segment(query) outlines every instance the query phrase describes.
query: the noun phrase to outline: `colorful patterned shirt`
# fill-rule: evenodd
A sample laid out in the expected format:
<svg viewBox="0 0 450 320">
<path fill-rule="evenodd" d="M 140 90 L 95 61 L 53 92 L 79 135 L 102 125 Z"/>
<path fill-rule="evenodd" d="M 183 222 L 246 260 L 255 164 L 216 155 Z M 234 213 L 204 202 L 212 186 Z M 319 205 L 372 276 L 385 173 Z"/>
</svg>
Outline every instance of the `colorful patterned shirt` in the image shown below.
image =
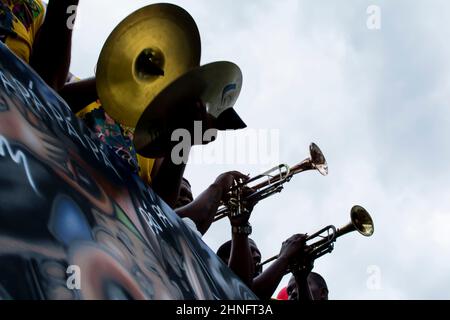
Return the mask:
<svg viewBox="0 0 450 320">
<path fill-rule="evenodd" d="M 0 40 L 4 42 L 15 54 L 28 63 L 30 59 L 31 54 L 34 41 L 37 34 L 44 21 L 45 15 L 45 9 L 43 3 L 39 0 L 0 0 Z"/>
<path fill-rule="evenodd" d="M 123 127 L 112 119 L 104 110 L 101 106 L 100 102 L 97 101 L 84 109 L 76 115 L 84 120 L 85 124 L 97 135 L 97 137 L 114 150 L 117 155 L 129 164 L 132 171 L 138 173 L 139 167 L 137 160 L 137 156 L 133 142 L 133 134 L 132 130 Z"/>
</svg>

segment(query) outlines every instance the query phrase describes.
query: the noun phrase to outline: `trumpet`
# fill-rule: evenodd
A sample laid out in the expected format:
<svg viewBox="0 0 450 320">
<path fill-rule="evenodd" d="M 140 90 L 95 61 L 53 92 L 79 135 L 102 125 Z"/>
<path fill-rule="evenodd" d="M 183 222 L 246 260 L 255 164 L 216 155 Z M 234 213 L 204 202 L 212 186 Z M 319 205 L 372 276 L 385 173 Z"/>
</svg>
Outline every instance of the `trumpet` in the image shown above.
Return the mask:
<svg viewBox="0 0 450 320">
<path fill-rule="evenodd" d="M 307 171 L 316 170 L 324 176 L 328 175 L 328 164 L 321 150 L 315 143 L 310 144 L 310 157 L 298 164 L 292 167 L 282 164 L 252 178 L 244 183 L 238 183 L 229 190 L 229 200 L 221 205 L 218 210 L 214 219 L 214 222 L 218 221 L 227 216 L 232 216 L 239 215 L 245 212 L 244 202 L 251 202 L 255 204 L 262 200 L 282 191 L 285 183 L 289 182 L 294 175 Z M 252 188 L 254 192 L 248 195 L 244 196 L 242 191 L 246 188 Z"/>
<path fill-rule="evenodd" d="M 311 244 L 306 244 L 307 248 L 306 254 L 309 261 L 313 261 L 328 253 L 332 252 L 334 248 L 334 244 L 338 238 L 353 231 L 358 231 L 362 236 L 369 237 L 374 234 L 374 225 L 373 220 L 368 212 L 362 206 L 354 206 L 351 210 L 350 214 L 351 218 L 351 222 L 339 229 L 332 225 L 326 227 L 311 235 L 306 238 L 306 242 L 316 239 L 316 241 Z M 257 265 L 257 267 L 261 267 L 277 259 L 279 255 L 277 255 Z"/>
</svg>

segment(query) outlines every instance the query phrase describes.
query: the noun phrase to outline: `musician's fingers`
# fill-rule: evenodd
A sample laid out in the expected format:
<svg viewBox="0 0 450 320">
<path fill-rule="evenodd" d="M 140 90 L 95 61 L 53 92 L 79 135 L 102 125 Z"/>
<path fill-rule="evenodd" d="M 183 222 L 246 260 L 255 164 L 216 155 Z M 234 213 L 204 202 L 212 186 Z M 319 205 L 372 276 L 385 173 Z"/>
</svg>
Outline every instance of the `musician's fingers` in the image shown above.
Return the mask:
<svg viewBox="0 0 450 320">
<path fill-rule="evenodd" d="M 307 236 L 304 234 L 297 234 L 293 236 L 293 238 L 294 236 L 296 240 L 301 240 L 306 239 Z"/>
<path fill-rule="evenodd" d="M 297 242 L 302 241 L 302 240 L 304 237 L 304 235 L 302 234 L 295 234 L 289 238 L 288 241 L 291 240 L 289 241 Z"/>
<path fill-rule="evenodd" d="M 235 179 L 243 179 L 241 180 L 245 181 L 249 180 L 249 176 L 243 174 L 243 173 L 237 171 L 233 171 L 229 173 L 232 174 Z"/>
<path fill-rule="evenodd" d="M 246 187 L 246 186 L 242 188 L 242 193 L 244 197 L 248 196 L 254 193 L 255 191 L 257 191 L 252 188 Z"/>
</svg>

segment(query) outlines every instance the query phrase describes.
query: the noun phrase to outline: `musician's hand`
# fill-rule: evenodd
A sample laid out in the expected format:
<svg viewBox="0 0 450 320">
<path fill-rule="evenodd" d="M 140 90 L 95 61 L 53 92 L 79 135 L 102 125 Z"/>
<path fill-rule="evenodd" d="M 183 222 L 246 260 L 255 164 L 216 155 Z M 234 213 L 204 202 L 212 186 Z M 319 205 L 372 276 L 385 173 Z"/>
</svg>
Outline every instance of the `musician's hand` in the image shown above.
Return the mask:
<svg viewBox="0 0 450 320">
<path fill-rule="evenodd" d="M 220 188 L 221 194 L 221 200 L 226 202 L 228 194 L 229 191 L 233 186 L 235 182 L 246 182 L 249 178 L 249 177 L 237 171 L 230 171 L 232 172 L 228 172 L 221 175 L 216 179 L 215 184 L 216 185 Z"/>
<path fill-rule="evenodd" d="M 279 258 L 280 259 L 285 259 L 289 262 L 290 262 L 300 254 L 304 252 L 306 240 L 307 236 L 303 234 L 296 234 L 291 237 L 284 242 L 283 243 L 280 251 Z"/>
<path fill-rule="evenodd" d="M 292 273 L 297 279 L 301 279 L 302 278 L 306 279 L 313 269 L 314 267 L 314 260 L 311 259 L 306 253 L 309 247 L 305 247 L 303 251 L 302 251 L 296 256 L 294 260 L 295 260 L 289 267 Z"/>
</svg>

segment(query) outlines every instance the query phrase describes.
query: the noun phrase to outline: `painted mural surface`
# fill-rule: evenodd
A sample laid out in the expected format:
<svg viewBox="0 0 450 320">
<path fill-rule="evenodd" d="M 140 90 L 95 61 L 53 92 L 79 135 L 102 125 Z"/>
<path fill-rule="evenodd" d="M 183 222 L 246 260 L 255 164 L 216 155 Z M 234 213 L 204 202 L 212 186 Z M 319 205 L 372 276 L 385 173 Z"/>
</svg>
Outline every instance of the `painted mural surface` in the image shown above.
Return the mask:
<svg viewBox="0 0 450 320">
<path fill-rule="evenodd" d="M 127 165 L 89 131 L 73 114 L 62 99 L 46 86 L 39 77 L 0 43 L 0 299 L 254 299 L 255 297 L 197 236 L 191 232 L 168 206 L 127 169 Z"/>
</svg>

